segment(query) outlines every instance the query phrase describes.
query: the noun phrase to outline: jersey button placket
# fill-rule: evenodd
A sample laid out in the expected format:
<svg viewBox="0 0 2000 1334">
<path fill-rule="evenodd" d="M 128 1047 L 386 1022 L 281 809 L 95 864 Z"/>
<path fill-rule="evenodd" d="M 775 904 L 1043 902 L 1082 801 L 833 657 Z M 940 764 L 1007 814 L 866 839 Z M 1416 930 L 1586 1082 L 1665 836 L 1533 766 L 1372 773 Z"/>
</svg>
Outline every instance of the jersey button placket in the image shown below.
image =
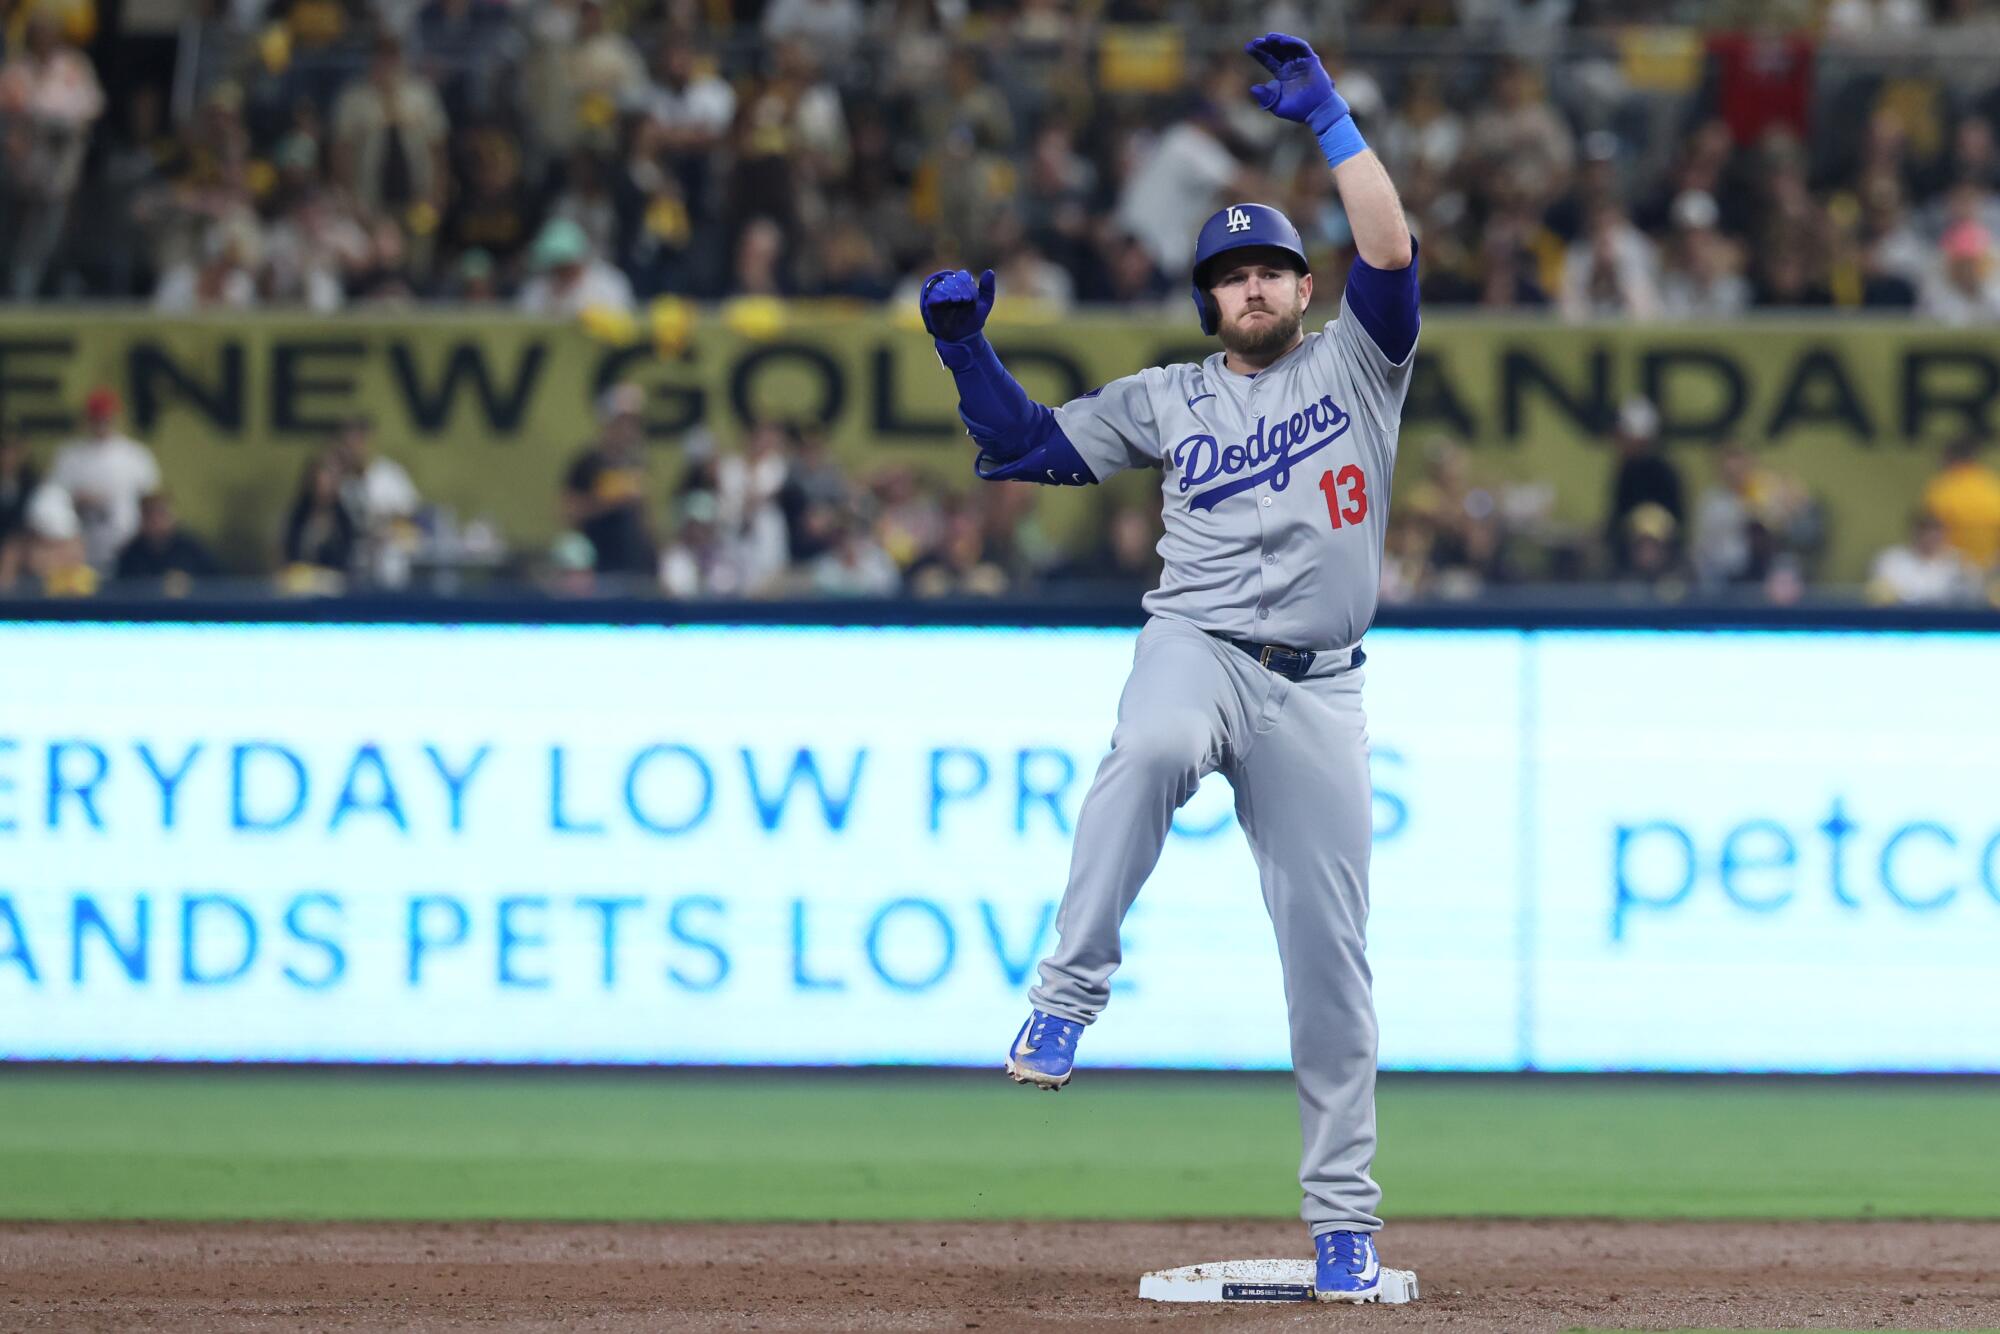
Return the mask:
<svg viewBox="0 0 2000 1334">
<path fill-rule="evenodd" d="M 1267 494 L 1259 496 L 1260 544 L 1264 549 L 1264 556 L 1258 572 L 1260 592 L 1255 617 L 1261 622 L 1267 619 L 1272 592 L 1268 575 L 1276 559 L 1275 553 L 1269 549 L 1272 541 L 1268 513 L 1273 505 L 1273 498 Z"/>
<path fill-rule="evenodd" d="M 1258 570 L 1260 590 L 1255 615 L 1259 623 L 1266 621 L 1270 615 L 1269 604 L 1273 593 L 1269 585 L 1268 571 L 1275 565 L 1276 554 L 1269 549 L 1272 541 L 1268 512 L 1273 506 L 1273 496 L 1263 493 L 1259 498 L 1260 546 L 1264 548 L 1264 558 Z M 1256 401 L 1264 382 L 1260 380 L 1252 380 L 1247 398 L 1246 415 L 1254 419 Z"/>
</svg>

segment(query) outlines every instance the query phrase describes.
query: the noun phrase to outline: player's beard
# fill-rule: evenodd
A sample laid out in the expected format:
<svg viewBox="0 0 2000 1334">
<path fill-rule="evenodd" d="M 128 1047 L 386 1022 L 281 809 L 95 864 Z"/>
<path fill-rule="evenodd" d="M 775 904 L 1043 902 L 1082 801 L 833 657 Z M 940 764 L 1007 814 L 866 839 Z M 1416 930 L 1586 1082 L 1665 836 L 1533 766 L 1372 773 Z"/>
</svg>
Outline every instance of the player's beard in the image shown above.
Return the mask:
<svg viewBox="0 0 2000 1334">
<path fill-rule="evenodd" d="M 1224 324 L 1220 331 L 1220 339 L 1225 349 L 1242 361 L 1255 365 L 1267 364 L 1288 349 L 1298 337 L 1302 320 L 1302 308 L 1295 303 L 1288 311 L 1264 307 L 1257 309 L 1269 309 L 1272 317 L 1244 325 L 1242 314 L 1234 321 Z"/>
</svg>

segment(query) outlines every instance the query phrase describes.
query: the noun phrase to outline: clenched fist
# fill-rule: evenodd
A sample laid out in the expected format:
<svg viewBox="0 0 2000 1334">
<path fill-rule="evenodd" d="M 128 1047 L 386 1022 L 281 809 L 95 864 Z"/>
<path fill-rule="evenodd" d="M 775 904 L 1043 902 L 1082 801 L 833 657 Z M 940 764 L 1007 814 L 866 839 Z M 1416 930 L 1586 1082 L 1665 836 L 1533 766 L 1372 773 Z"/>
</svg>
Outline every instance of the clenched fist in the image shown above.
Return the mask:
<svg viewBox="0 0 2000 1334">
<path fill-rule="evenodd" d="M 988 269 L 975 282 L 967 270 L 950 270 L 934 273 L 925 280 L 920 294 L 920 307 L 924 325 L 934 338 L 946 342 L 965 342 L 980 333 L 995 300 L 995 280 L 993 271 Z"/>
</svg>

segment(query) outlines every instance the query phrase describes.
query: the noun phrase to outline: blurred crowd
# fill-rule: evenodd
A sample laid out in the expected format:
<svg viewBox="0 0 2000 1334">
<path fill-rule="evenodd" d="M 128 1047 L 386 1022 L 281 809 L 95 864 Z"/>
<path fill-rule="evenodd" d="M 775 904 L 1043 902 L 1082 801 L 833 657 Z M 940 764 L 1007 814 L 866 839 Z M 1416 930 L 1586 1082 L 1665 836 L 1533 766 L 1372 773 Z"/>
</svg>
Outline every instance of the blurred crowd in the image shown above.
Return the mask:
<svg viewBox="0 0 2000 1334">
<path fill-rule="evenodd" d="M 1390 163 L 1424 247 L 1425 297 L 1434 304 L 1552 308 L 1572 317 L 1723 317 L 1751 307 L 1880 307 L 1959 324 L 1999 319 L 2000 5 L 1970 0 L 1053 0 L 209 0 L 203 21 L 156 35 L 106 20 L 95 0 L 0 0 L 0 296 L 141 297 L 168 311 L 449 300 L 564 314 L 676 295 L 886 299 L 939 265 L 995 266 L 1003 298 L 1046 307 L 1179 301 L 1196 227 L 1220 200 L 1253 196 L 1285 207 L 1322 263 L 1339 263 L 1347 225 L 1311 138 L 1249 102 L 1245 34 L 1290 29 L 1315 39 L 1370 140 Z"/>
<path fill-rule="evenodd" d="M 698 429 L 667 450 L 648 446 L 642 389 L 625 382 L 603 392 L 593 436 L 570 457 L 551 498 L 563 531 L 549 545 L 514 550 L 491 522 L 460 523 L 447 507 L 429 501 L 365 419 L 348 421 L 304 464 L 295 493 L 249 565 L 225 571 L 205 539 L 181 522 L 154 452 L 121 429 L 121 402 L 107 387 L 92 391 L 83 406 L 84 432 L 39 459 L 19 437 L 0 432 L 0 594 L 84 596 L 102 589 L 140 595 L 247 589 L 305 594 L 464 590 L 469 571 L 502 589 L 683 599 L 855 597 L 984 598 L 1032 594 L 1132 604 L 1159 579 L 1160 498 L 1140 474 L 1092 493 L 1090 522 L 1055 525 L 1042 507 L 1048 490 L 1024 482 L 950 486 L 924 471 L 888 464 L 860 476 L 839 463 L 820 429 L 766 419 L 726 447 Z M 1482 480 L 1472 452 L 1450 439 L 1407 440 L 1381 576 L 1383 601 L 1461 600 L 1527 589 L 1595 588 L 1650 601 L 1743 602 L 1783 606 L 1824 594 L 1828 517 L 1809 486 L 1731 441 L 1715 442 L 1691 483 L 1692 450 L 1662 448 L 1654 406 L 1638 397 L 1624 403 L 1609 442 L 1614 459 L 1600 519 L 1583 525 L 1558 519 L 1550 483 Z M 1863 593 L 1875 603 L 1918 606 L 2000 605 L 2000 478 L 1979 435 L 1950 443 L 1911 513 L 1906 538 L 1874 556 Z"/>
<path fill-rule="evenodd" d="M 1653 601 L 1792 605 L 1828 591 L 1823 562 L 1829 543 L 1830 516 L 1806 480 L 1758 459 L 1738 441 L 1715 442 L 1707 480 L 1698 487 L 1688 479 L 1688 451 L 1672 457 L 1659 440 L 1657 410 L 1643 398 L 1626 401 L 1612 433 L 1614 460 L 1602 520 L 1586 526 L 1553 518 L 1554 489 L 1547 483 L 1477 481 L 1471 452 L 1446 438 L 1418 445 L 1419 476 L 1397 493 L 1385 547 L 1383 601 L 1460 600 L 1524 586 L 1607 585 L 1618 593 Z M 1911 508 L 1906 537 L 1874 555 L 1859 594 L 1875 604 L 1915 606 L 2000 605 L 2000 474 L 1988 462 L 1982 437 L 1968 435 L 1951 442 Z"/>
<path fill-rule="evenodd" d="M 1423 294 L 1430 305 L 1549 310 L 1566 318 L 1722 320 L 1754 308 L 1872 308 L 1955 327 L 2000 320 L 2000 0 L 784 0 L 217 0 L 159 6 L 80 0 L 0 0 L 0 301 L 143 300 L 162 312 L 501 304 L 555 318 L 728 297 L 909 302 L 922 275 L 942 265 L 992 266 L 1017 318 L 1100 303 L 1185 317 L 1185 277 L 1198 224 L 1225 198 L 1268 199 L 1291 214 L 1323 272 L 1345 264 L 1347 226 L 1312 138 L 1251 104 L 1243 37 L 1275 28 L 1310 36 L 1397 182 L 1423 246 Z M 111 585 L 176 591 L 235 577 L 308 593 L 418 587 L 437 569 L 579 594 L 983 596 L 1064 588 L 1133 597 L 1157 577 L 1158 498 L 1137 487 L 1106 487 L 1091 523 L 1055 525 L 1032 486 L 949 487 L 901 466 L 852 474 L 815 429 L 766 420 L 725 445 L 698 428 L 668 450 L 647 446 L 634 388 L 615 386 L 556 489 L 562 537 L 532 551 L 426 497 L 368 421 L 349 421 L 308 460 L 284 513 L 256 519 L 265 551 L 218 560 L 223 534 L 188 532 L 151 450 L 126 434 L 116 394 L 92 392 L 79 439 L 29 443 L 0 431 L 0 590 L 76 594 Z M 1565 524 L 1550 485 L 1487 478 L 1461 441 L 1409 438 L 1384 570 L 1387 600 L 1466 597 L 1524 585 L 1607 584 L 1650 596 L 1796 601 L 1822 586 L 1830 520 L 1808 484 L 1760 461 L 1756 440 L 1663 450 L 1653 405 L 1632 400 L 1608 438 L 1617 459 L 1598 520 Z M 1871 598 L 1912 604 L 1990 601 L 2000 552 L 2000 483 L 1975 436 L 1955 444 L 1868 579 Z"/>
<path fill-rule="evenodd" d="M 141 595 L 228 591 L 314 595 L 404 591 L 467 591 L 469 574 L 501 590 L 540 589 L 550 594 L 734 598 L 814 597 L 990 597 L 1058 589 L 1080 599 L 1134 602 L 1158 581 L 1159 505 L 1106 492 L 1082 542 L 1067 541 L 1037 514 L 1042 489 L 1026 483 L 951 488 L 914 469 L 890 465 L 859 477 L 835 464 L 823 433 L 778 422 L 759 422 L 734 449 L 721 450 L 704 431 L 688 435 L 674 451 L 647 447 L 640 388 L 620 383 L 601 396 L 596 433 L 571 458 L 551 499 L 564 529 L 548 546 L 512 549 L 492 522 L 466 522 L 422 495 L 407 469 L 379 447 L 370 420 L 348 420 L 307 462 L 255 559 L 228 569 L 206 538 L 182 522 L 154 451 L 122 430 L 120 400 L 109 388 L 94 389 L 83 406 L 84 432 L 40 457 L 17 435 L 0 432 L 0 595 L 87 596 L 100 591 Z"/>
</svg>

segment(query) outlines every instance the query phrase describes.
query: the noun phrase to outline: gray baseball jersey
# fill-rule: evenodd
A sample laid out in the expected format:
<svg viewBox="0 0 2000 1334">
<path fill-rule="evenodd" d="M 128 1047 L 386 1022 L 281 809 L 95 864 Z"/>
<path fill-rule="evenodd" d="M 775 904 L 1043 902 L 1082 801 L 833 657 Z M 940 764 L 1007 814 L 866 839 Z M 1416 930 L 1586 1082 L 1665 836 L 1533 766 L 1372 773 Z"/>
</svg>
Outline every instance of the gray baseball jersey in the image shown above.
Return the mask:
<svg viewBox="0 0 2000 1334">
<path fill-rule="evenodd" d="M 1088 1024 L 1104 1009 L 1121 955 L 1119 927 L 1161 854 L 1173 815 L 1210 771 L 1226 775 L 1254 858 L 1283 967 L 1302 1128 L 1302 1215 L 1314 1232 L 1379 1229 L 1379 1189 L 1374 1181 L 1376 1030 L 1365 945 L 1372 807 L 1361 675 L 1345 654 L 1329 653 L 1301 679 L 1285 678 L 1207 632 L 1308 650 L 1342 649 L 1357 643 L 1374 617 L 1397 429 L 1414 353 L 1393 363 L 1364 330 L 1343 296 L 1341 316 L 1255 376 L 1227 370 L 1220 352 L 1203 362 L 1142 371 L 1056 409 L 1057 423 L 1100 480 L 1127 466 L 1164 468 L 1164 579 L 1143 603 L 1152 616 L 1139 638 L 1108 753 L 1078 814 L 1070 873 L 1057 919 L 1058 939 L 1030 996 L 1038 1009 Z"/>
<path fill-rule="evenodd" d="M 1392 363 L 1351 314 L 1343 297 L 1341 316 L 1257 375 L 1229 371 L 1220 351 L 1201 362 L 1146 369 L 1056 409 L 1057 423 L 1101 481 L 1125 467 L 1160 466 L 1163 470 L 1163 579 L 1143 601 L 1144 610 L 1247 640 L 1319 651 L 1356 644 L 1374 617 L 1400 413 L 1414 357 Z"/>
</svg>

